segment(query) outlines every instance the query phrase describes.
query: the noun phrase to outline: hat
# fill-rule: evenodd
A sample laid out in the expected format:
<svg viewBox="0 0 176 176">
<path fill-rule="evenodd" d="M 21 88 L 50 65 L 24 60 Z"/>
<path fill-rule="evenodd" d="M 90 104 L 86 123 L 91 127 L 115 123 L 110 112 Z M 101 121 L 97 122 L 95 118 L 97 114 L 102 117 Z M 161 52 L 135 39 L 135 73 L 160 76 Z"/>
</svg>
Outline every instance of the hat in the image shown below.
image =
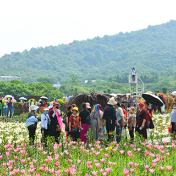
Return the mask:
<svg viewBox="0 0 176 176">
<path fill-rule="evenodd" d="M 53 108 L 53 102 L 50 102 L 50 106 L 48 107 L 49 109 Z"/>
<path fill-rule="evenodd" d="M 86 103 L 86 108 L 90 109 L 91 107 L 90 108 L 90 103 Z"/>
<path fill-rule="evenodd" d="M 134 113 L 135 109 L 134 107 L 130 107 L 128 108 L 129 112 L 131 109 Z"/>
<path fill-rule="evenodd" d="M 141 103 L 138 103 L 138 107 L 139 106 L 143 108 L 144 107 L 144 103 L 143 102 L 139 102 Z"/>
<path fill-rule="evenodd" d="M 57 102 L 53 102 L 53 106 L 56 105 L 61 105 Z"/>
<path fill-rule="evenodd" d="M 38 109 L 39 107 L 35 105 L 31 105 L 29 108 L 29 111 L 35 110 L 34 111 Z"/>
<path fill-rule="evenodd" d="M 79 112 L 78 109 L 78 107 L 74 107 L 72 110 L 72 111 L 75 110 L 78 112 Z"/>
<path fill-rule="evenodd" d="M 110 98 L 107 104 L 110 105 L 116 105 L 117 103 L 114 98 Z"/>
<path fill-rule="evenodd" d="M 44 111 L 48 111 L 49 109 L 50 108 L 46 107 L 45 106 Z"/>
</svg>

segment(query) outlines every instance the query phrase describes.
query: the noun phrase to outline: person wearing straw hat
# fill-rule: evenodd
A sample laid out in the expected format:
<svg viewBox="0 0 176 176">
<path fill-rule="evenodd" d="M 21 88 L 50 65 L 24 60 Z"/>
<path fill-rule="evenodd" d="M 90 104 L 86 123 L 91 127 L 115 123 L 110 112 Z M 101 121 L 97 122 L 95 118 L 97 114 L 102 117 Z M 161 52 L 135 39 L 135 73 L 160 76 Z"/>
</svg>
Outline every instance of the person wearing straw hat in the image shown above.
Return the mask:
<svg viewBox="0 0 176 176">
<path fill-rule="evenodd" d="M 79 115 L 78 116 L 79 110 L 78 112 L 78 107 L 74 107 L 72 110 L 73 114 L 69 117 L 69 135 L 71 135 L 72 139 L 74 140 L 72 141 L 77 141 L 77 140 L 79 137 L 79 130 L 80 130 L 82 129 L 81 124 L 81 119 Z"/>
<path fill-rule="evenodd" d="M 45 107 L 44 110 L 43 114 L 41 116 L 41 128 L 42 138 L 42 142 L 45 143 L 46 141 L 46 139 L 48 135 L 49 127 L 49 117 L 48 112 L 49 108 Z"/>
<path fill-rule="evenodd" d="M 29 133 L 29 138 L 30 142 L 33 146 L 34 143 L 35 137 L 35 132 L 37 127 L 37 123 L 38 119 L 36 117 L 35 112 L 38 108 L 38 106 L 32 105 L 29 107 L 29 111 L 28 118 L 25 125 L 27 126 Z"/>
<path fill-rule="evenodd" d="M 49 136 L 54 137 L 56 142 L 58 143 L 58 141 L 59 143 L 58 138 L 62 132 L 63 128 L 63 126 L 61 116 L 62 114 L 60 110 L 59 109 L 59 103 L 55 102 L 53 102 L 53 109 L 50 111 L 49 116 L 50 120 L 49 131 Z"/>
<path fill-rule="evenodd" d="M 121 125 L 117 122 L 115 108 L 112 106 L 115 106 L 117 103 L 113 97 L 111 98 L 110 98 L 107 104 L 109 105 L 105 108 L 103 116 L 103 120 L 104 118 L 106 121 L 106 128 L 108 135 L 108 141 L 113 138 L 113 136 L 112 132 L 114 132 L 115 128 L 115 123 L 118 127 L 119 126 Z"/>
</svg>

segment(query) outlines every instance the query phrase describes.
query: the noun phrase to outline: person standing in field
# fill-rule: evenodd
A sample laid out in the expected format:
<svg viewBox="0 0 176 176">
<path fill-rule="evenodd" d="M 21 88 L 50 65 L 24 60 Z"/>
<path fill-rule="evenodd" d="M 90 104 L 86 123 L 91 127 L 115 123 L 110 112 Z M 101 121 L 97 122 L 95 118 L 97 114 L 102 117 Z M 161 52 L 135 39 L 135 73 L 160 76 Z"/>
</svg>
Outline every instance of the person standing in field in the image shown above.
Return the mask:
<svg viewBox="0 0 176 176">
<path fill-rule="evenodd" d="M 59 109 L 59 104 L 57 102 L 53 102 L 53 108 L 50 112 L 49 115 L 50 120 L 49 131 L 49 136 L 54 137 L 56 142 L 58 143 L 59 142 L 58 138 L 62 132 L 63 128 L 63 126 L 61 116 L 62 114 L 60 110 Z"/>
<path fill-rule="evenodd" d="M 74 107 L 72 111 L 73 113 L 69 118 L 69 135 L 71 135 L 71 136 L 73 140 L 73 141 L 77 141 L 77 140 L 79 137 L 79 130 L 80 130 L 82 129 L 81 124 L 81 119 L 79 115 L 78 114 L 79 112 L 77 107 Z"/>
<path fill-rule="evenodd" d="M 120 126 L 120 125 L 117 121 L 115 108 L 112 106 L 115 106 L 117 103 L 114 98 L 110 98 L 107 104 L 109 105 L 107 106 L 106 107 L 104 111 L 103 118 L 104 119 L 106 120 L 106 128 L 108 135 L 108 140 L 109 142 L 112 138 L 113 140 L 113 133 L 115 130 L 115 125 Z"/>
<path fill-rule="evenodd" d="M 79 114 L 80 118 L 81 118 L 81 122 L 83 130 L 80 131 L 80 138 L 82 142 L 86 142 L 87 141 L 87 137 L 86 136 L 89 126 L 89 124 L 87 124 L 86 120 L 89 115 L 90 117 L 90 112 L 86 110 L 86 103 L 83 102 L 82 105 L 82 110 Z"/>
<path fill-rule="evenodd" d="M 171 113 L 171 121 L 172 129 L 173 137 L 175 140 L 176 136 L 176 103 L 173 104 L 173 109 Z"/>
<path fill-rule="evenodd" d="M 135 120 L 136 116 L 135 112 L 135 108 L 134 107 L 130 107 L 129 110 L 130 116 L 129 114 L 128 122 L 129 134 L 131 139 L 131 143 L 134 139 L 134 133 L 135 123 L 136 125 Z"/>
<path fill-rule="evenodd" d="M 25 125 L 27 126 L 29 132 L 29 136 L 30 144 L 34 145 L 35 136 L 35 132 L 37 127 L 37 123 L 38 119 L 36 117 L 35 113 L 38 108 L 38 106 L 32 105 L 29 107 L 29 111 L 28 118 Z"/>
<path fill-rule="evenodd" d="M 10 99 L 7 103 L 8 108 L 7 111 L 7 117 L 8 119 L 9 110 L 10 112 L 10 119 L 12 115 L 12 104 L 11 97 Z"/>
<path fill-rule="evenodd" d="M 102 128 L 102 117 L 100 113 L 101 105 L 97 104 L 98 105 L 95 105 L 90 115 L 91 123 L 89 126 L 93 132 L 92 139 L 98 140 L 96 139 L 98 139 L 98 135 L 99 135 Z"/>
<path fill-rule="evenodd" d="M 116 126 L 116 139 L 118 143 L 121 141 L 122 128 L 124 127 L 124 116 L 123 111 L 121 107 L 119 102 L 115 105 L 116 109 L 116 118 L 119 125 Z"/>
<path fill-rule="evenodd" d="M 138 115 L 137 115 L 136 130 L 139 134 L 140 135 L 141 135 L 145 138 L 143 139 L 147 139 L 147 134 L 146 127 L 147 129 L 146 124 L 147 118 L 147 114 L 144 108 L 144 104 L 145 103 L 141 102 L 138 104 L 139 110 Z"/>
</svg>

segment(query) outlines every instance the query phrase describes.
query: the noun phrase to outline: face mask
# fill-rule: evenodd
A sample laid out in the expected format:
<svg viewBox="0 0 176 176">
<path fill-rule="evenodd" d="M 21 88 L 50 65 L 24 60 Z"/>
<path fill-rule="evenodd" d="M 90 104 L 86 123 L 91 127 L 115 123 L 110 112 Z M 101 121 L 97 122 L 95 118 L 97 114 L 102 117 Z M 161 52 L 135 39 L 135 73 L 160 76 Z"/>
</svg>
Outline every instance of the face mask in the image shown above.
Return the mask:
<svg viewBox="0 0 176 176">
<path fill-rule="evenodd" d="M 48 114 L 48 111 L 45 111 L 45 114 Z"/>
<path fill-rule="evenodd" d="M 35 110 L 34 113 L 37 113 L 37 110 Z"/>
<path fill-rule="evenodd" d="M 173 107 L 173 109 L 176 109 L 176 107 Z"/>
</svg>

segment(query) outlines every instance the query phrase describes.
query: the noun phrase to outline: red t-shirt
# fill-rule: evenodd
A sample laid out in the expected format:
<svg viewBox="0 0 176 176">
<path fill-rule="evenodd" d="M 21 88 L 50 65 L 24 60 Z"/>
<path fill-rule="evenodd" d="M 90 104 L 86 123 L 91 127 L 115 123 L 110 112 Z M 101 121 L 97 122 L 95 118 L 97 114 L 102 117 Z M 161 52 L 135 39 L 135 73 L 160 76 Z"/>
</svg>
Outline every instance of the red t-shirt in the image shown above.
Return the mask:
<svg viewBox="0 0 176 176">
<path fill-rule="evenodd" d="M 47 102 L 44 102 L 44 107 L 47 107 Z"/>
<path fill-rule="evenodd" d="M 127 112 L 124 108 L 123 113 L 125 116 L 125 117 L 129 117 L 128 116 Z"/>
</svg>

